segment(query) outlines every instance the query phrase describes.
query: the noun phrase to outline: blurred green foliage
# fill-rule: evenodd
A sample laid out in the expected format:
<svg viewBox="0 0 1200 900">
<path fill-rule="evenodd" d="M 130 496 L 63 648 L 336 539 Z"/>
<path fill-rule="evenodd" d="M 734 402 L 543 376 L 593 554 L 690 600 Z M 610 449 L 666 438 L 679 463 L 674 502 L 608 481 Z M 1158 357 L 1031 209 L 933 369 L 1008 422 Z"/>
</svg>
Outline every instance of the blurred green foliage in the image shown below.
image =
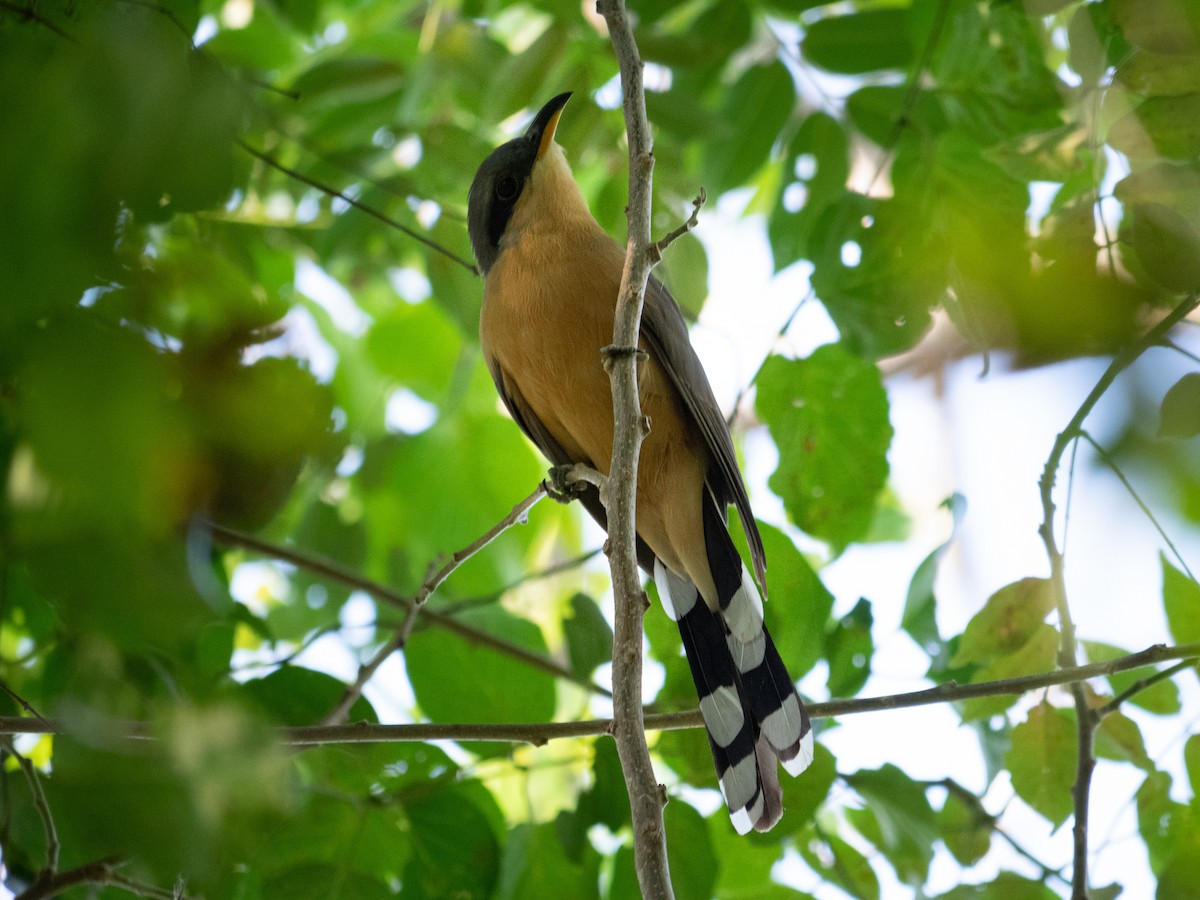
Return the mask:
<svg viewBox="0 0 1200 900">
<path fill-rule="evenodd" d="M 479 161 L 549 95 L 577 92 L 558 133 L 599 222 L 621 234 L 627 182 L 613 55 L 597 16 L 579 2 L 304 0 L 10 0 L 0 4 L 0 578 L 0 712 L 21 715 L 16 697 L 63 723 L 61 734 L 18 742 L 40 769 L 45 805 L 6 756 L 0 838 L 7 886 L 19 893 L 47 864 L 42 819 L 51 814 L 62 846 L 59 871 L 117 857 L 123 878 L 206 897 L 636 897 L 627 796 L 611 741 L 576 739 L 537 749 L 504 745 L 369 744 L 284 750 L 271 727 L 318 723 L 346 691 L 345 672 L 305 651 L 334 634 L 364 661 L 401 626 L 401 612 L 351 584 L 215 539 L 209 523 L 242 530 L 409 593 L 437 561 L 480 535 L 539 481 L 544 464 L 501 413 L 475 343 L 480 293 L 464 228 L 466 189 Z M 763 217 L 777 270 L 802 261 L 841 339 L 803 359 L 769 358 L 757 380 L 757 409 L 780 455 L 769 485 L 806 536 L 763 526 L 771 567 L 768 621 L 794 677 L 818 669 L 833 696 L 857 695 L 872 673 L 875 616 L 869 598 L 837 616 L 817 563 L 875 535 L 888 512 L 889 407 L 876 361 L 914 347 L 943 308 L 972 350 L 1008 349 L 1023 364 L 1120 351 L 1154 313 L 1200 285 L 1200 16 L 1187 0 L 852 0 L 631 0 L 655 130 L 655 230 L 676 226 L 701 185 Z M 962 869 L 962 885 L 943 897 L 1045 897 L 1062 885 L 1006 872 L 976 885 L 996 825 L 977 798 L 889 767 L 847 772 L 823 745 L 805 777 L 785 783 L 787 815 L 772 834 L 737 839 L 723 811 L 684 799 L 676 785 L 715 786 L 708 750 L 698 732 L 664 732 L 652 741 L 672 793 L 665 824 L 677 896 L 729 900 L 806 896 L 776 880 L 785 853 L 812 886 L 872 898 L 898 882 L 920 890 L 943 849 Z M 399 715 L 436 722 L 533 722 L 600 715 L 591 694 L 550 671 L 587 679 L 611 661 L 601 575 L 533 576 L 593 548 L 576 511 L 544 505 L 455 573 L 430 602 L 456 629 L 419 617 L 397 678 Z M 934 579 L 940 548 L 913 575 L 904 622 L 938 682 L 988 680 L 1052 668 L 1058 641 L 1043 580 L 1029 578 L 998 591 L 959 636 L 939 634 Z M 1003 697 L 961 704 L 991 767 L 1007 765 L 1016 797 L 1056 825 L 1071 813 L 1075 710 Z M 1146 772 L 1137 800 L 1139 831 L 1164 898 L 1195 884 L 1200 833 L 1196 802 L 1200 741 L 1187 741 L 1187 785 L 1154 768 L 1133 718 L 1105 718 L 1096 751 Z M 1200 520 L 1200 477 L 1185 447 L 1200 429 L 1195 373 L 1166 393 L 1150 458 L 1168 461 L 1183 512 Z M 682 710 L 696 703 L 673 624 L 653 611 L 646 621 L 651 656 L 664 667 L 657 706 Z M 704 306 L 709 265 L 706 246 L 691 236 L 672 247 L 659 271 L 692 317 Z M 1163 556 L 1163 610 L 1175 642 L 1200 636 L 1197 582 Z M 1131 699 L 1150 715 L 1179 715 L 1180 691 L 1162 680 Z M 128 743 L 122 722 L 141 720 L 157 740 Z M 328 187 L 400 224 L 392 228 L 326 191 Z M 360 697 L 349 718 L 374 723 L 381 715 Z M 1089 659 L 1107 661 L 1127 651 L 1089 642 Z M 1114 674 L 1112 694 L 1135 688 L 1136 676 Z M 115 883 L 87 896 L 127 896 Z M 347 292 L 321 289 L 318 272 Z"/>
</svg>

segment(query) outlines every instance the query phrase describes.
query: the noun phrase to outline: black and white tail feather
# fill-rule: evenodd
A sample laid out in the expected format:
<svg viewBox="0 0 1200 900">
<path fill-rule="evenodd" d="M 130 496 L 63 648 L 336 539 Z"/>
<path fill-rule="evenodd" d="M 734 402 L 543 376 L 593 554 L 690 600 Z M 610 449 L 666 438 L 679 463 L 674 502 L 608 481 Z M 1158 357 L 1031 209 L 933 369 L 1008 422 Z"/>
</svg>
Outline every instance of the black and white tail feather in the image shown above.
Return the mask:
<svg viewBox="0 0 1200 900">
<path fill-rule="evenodd" d="M 720 784 L 735 829 L 740 833 L 769 830 L 782 816 L 782 794 L 775 759 L 794 777 L 806 769 L 813 759 L 813 737 L 807 712 L 763 622 L 763 607 L 759 591 L 737 552 L 714 500 L 706 495 L 704 506 L 706 551 L 721 607 L 715 611 L 706 606 L 694 585 L 655 560 L 654 577 L 666 613 L 677 622 L 698 695 Z"/>
</svg>

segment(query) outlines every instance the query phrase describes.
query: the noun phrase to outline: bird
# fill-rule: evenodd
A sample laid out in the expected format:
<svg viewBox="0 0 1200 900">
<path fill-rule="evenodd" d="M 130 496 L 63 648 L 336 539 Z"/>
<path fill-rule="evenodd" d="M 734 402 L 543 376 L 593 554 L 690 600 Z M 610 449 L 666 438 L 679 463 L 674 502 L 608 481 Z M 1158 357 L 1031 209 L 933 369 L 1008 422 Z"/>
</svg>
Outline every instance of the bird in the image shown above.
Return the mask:
<svg viewBox="0 0 1200 900">
<path fill-rule="evenodd" d="M 815 748 L 809 715 L 763 622 L 766 558 L 728 429 L 676 302 L 662 283 L 651 275 L 646 288 L 639 340 L 639 398 L 651 426 L 640 451 L 635 514 L 639 565 L 654 579 L 663 609 L 677 624 L 696 690 L 722 794 L 737 832 L 766 831 L 777 823 L 783 811 L 777 761 L 794 777 L 811 763 Z M 594 219 L 554 135 L 571 91 L 548 100 L 521 135 L 496 148 L 479 166 L 468 193 L 468 234 L 484 284 L 479 336 L 483 356 L 501 398 L 512 419 L 555 467 L 582 464 L 608 475 L 614 430 L 610 381 L 602 362 L 602 349 L 610 344 L 626 251 Z M 749 572 L 727 529 L 728 507 L 732 504 L 742 521 L 755 570 Z M 598 490 L 586 486 L 580 501 L 603 528 L 607 525 Z"/>
</svg>

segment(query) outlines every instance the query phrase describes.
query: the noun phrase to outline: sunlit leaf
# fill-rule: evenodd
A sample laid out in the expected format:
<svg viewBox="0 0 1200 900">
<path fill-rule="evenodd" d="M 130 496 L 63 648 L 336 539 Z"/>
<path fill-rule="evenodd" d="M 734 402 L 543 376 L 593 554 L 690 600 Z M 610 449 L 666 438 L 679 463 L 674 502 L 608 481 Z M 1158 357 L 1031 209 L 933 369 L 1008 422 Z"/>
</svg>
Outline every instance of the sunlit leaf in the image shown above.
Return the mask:
<svg viewBox="0 0 1200 900">
<path fill-rule="evenodd" d="M 806 59 L 827 70 L 841 74 L 857 74 L 907 66 L 914 52 L 910 34 L 908 10 L 899 8 L 878 8 L 847 15 L 828 16 L 819 20 L 809 27 L 801 44 L 801 49 Z"/>
<path fill-rule="evenodd" d="M 757 409 L 769 426 L 780 453 L 780 464 L 768 483 L 782 497 L 790 515 L 804 531 L 829 541 L 837 551 L 864 535 L 869 526 L 877 497 L 888 474 L 886 454 L 892 436 L 887 400 L 877 369 L 838 345 L 826 345 L 804 360 L 768 359 L 758 379 Z"/>
<path fill-rule="evenodd" d="M 1164 679 L 1148 686 L 1129 697 L 1128 702 L 1144 710 L 1161 715 L 1170 715 L 1179 712 L 1181 702 L 1178 688 L 1173 680 Z M 1092 641 L 1083 642 L 1090 662 L 1105 662 L 1129 655 L 1129 651 L 1110 645 Z M 1114 673 L 1107 678 L 1115 694 L 1122 694 L 1150 675 L 1146 669 Z"/>
<path fill-rule="evenodd" d="M 1072 716 L 1043 702 L 1031 710 L 1026 720 L 1013 730 L 1008 760 L 1013 786 L 1019 797 L 1056 826 L 1061 825 L 1071 813 L 1074 807 L 1071 790 L 1076 774 L 1077 736 Z"/>
<path fill-rule="evenodd" d="M 1194 579 L 1181 572 L 1169 561 L 1164 553 L 1159 553 L 1163 580 L 1163 603 L 1171 633 L 1177 643 L 1184 644 L 1200 641 L 1200 587 Z"/>
<path fill-rule="evenodd" d="M 553 715 L 556 695 L 553 677 L 493 648 L 474 646 L 463 638 L 440 629 L 432 628 L 412 636 L 405 652 L 406 667 L 421 710 L 434 721 L 453 722 L 534 722 L 547 720 Z M 545 655 L 548 649 L 537 626 L 496 606 L 486 606 L 461 614 L 460 620 L 524 650 Z"/>
</svg>

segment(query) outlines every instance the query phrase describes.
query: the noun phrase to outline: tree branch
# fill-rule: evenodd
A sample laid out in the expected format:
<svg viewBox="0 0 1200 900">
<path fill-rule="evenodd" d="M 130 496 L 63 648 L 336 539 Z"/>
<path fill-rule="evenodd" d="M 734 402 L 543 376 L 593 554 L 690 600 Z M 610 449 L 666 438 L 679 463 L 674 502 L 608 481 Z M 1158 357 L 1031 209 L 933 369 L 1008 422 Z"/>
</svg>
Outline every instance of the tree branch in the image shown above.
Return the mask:
<svg viewBox="0 0 1200 900">
<path fill-rule="evenodd" d="M 126 877 L 117 870 L 122 861 L 115 859 L 102 859 L 44 878 L 40 878 L 29 888 L 18 896 L 14 900 L 46 900 L 60 895 L 72 888 L 87 885 L 118 887 L 136 896 L 159 900 L 187 900 L 187 895 L 179 891 L 165 889 Z"/>
<path fill-rule="evenodd" d="M 1200 302 L 1200 294 L 1192 294 L 1136 341 L 1117 354 L 1066 426 L 1057 436 L 1039 482 L 1043 514 L 1039 530 L 1050 564 L 1050 582 L 1060 620 L 1061 640 L 1059 655 L 1059 667 L 1074 667 L 1078 658 L 1075 628 L 1067 600 L 1065 584 L 1065 559 L 1054 534 L 1055 505 L 1053 495 L 1057 475 L 1067 448 L 1084 433 L 1083 423 L 1094 407 L 1118 376 L 1148 348 L 1160 343 L 1172 327 L 1187 316 Z M 1088 819 L 1091 777 L 1095 766 L 1094 733 L 1100 715 L 1091 707 L 1081 684 L 1077 682 L 1071 687 L 1077 713 L 1078 763 L 1074 789 L 1074 865 L 1072 883 L 1072 900 L 1088 900 Z"/>
<path fill-rule="evenodd" d="M 28 758 L 16 750 L 9 738 L 3 742 L 3 750 L 17 761 L 31 793 L 33 805 L 42 823 L 46 847 L 46 861 L 40 878 L 53 876 L 58 870 L 61 846 L 52 813 L 36 768 Z M 47 720 L 39 715 L 36 719 L 49 727 Z"/>
<path fill-rule="evenodd" d="M 401 223 L 382 212 L 371 207 L 331 186 L 310 177 L 281 163 L 268 154 L 252 146 L 239 138 L 236 142 L 245 152 L 280 172 L 330 196 L 338 199 L 410 237 L 478 275 L 478 270 L 474 264 L 437 243 L 425 235 Z"/>
<path fill-rule="evenodd" d="M 609 555 L 615 602 L 613 655 L 614 735 L 630 801 L 634 838 L 635 867 L 643 897 L 649 900 L 671 900 L 673 894 L 668 866 L 662 809 L 665 799 L 654 772 L 644 734 L 642 700 L 642 662 L 643 617 L 647 604 L 637 566 L 635 520 L 637 471 L 641 445 L 650 425 L 641 410 L 637 381 L 640 324 L 645 291 L 652 263 L 650 221 L 653 160 L 642 78 L 642 64 L 623 0 L 597 0 L 596 10 L 604 16 L 619 66 L 628 143 L 629 172 L 628 233 L 625 264 L 617 303 L 612 346 L 602 354 L 609 374 L 613 399 L 614 433 L 609 480 L 600 492 L 607 516 Z"/>
<path fill-rule="evenodd" d="M 409 611 L 413 602 L 411 598 L 322 557 L 281 546 L 212 522 L 204 522 L 205 526 L 215 542 L 227 547 L 236 547 L 289 564 L 354 590 L 361 590 L 379 601 Z M 476 645 L 486 647 L 560 679 L 568 681 L 600 696 L 612 697 L 609 691 L 548 658 L 459 621 L 451 615 L 437 610 L 425 609 L 422 618 Z"/>
<path fill-rule="evenodd" d="M 79 43 L 78 39 L 38 12 L 36 8 L 36 2 L 32 2 L 28 5 L 4 0 L 0 0 L 0 9 L 10 10 L 28 21 L 33 21 L 72 43 Z"/>
<path fill-rule="evenodd" d="M 878 697 L 844 699 L 805 704 L 812 718 L 823 718 L 897 710 L 990 696 L 1017 695 L 1054 686 L 1085 681 L 1179 659 L 1193 665 L 1200 659 L 1200 643 L 1173 646 L 1157 645 L 1112 660 L 1007 679 L 969 684 L 949 682 L 922 690 Z M 440 739 L 544 744 L 550 740 L 611 734 L 614 725 L 609 718 L 567 722 L 475 724 L 425 723 L 384 725 L 364 723 L 286 727 L 278 729 L 279 740 L 289 746 L 314 746 L 332 744 L 410 742 Z M 644 724 L 647 731 L 670 731 L 703 727 L 703 718 L 698 708 L 681 712 L 645 714 Z M 56 719 L 42 720 L 26 717 L 0 717 L 0 735 L 56 733 L 68 730 L 68 724 Z M 157 740 L 156 732 L 148 723 L 133 721 L 121 725 L 122 737 L 130 741 Z"/>
<path fill-rule="evenodd" d="M 344 721 L 350 709 L 360 696 L 367 683 L 386 659 L 406 645 L 421 609 L 432 594 L 455 570 L 515 524 L 527 521 L 528 511 L 547 495 L 546 483 L 542 482 L 524 499 L 514 506 L 510 513 L 470 544 L 451 555 L 447 562 L 424 582 L 411 600 L 403 623 L 394 636 L 367 662 L 361 665 L 354 683 L 349 686 L 338 703 L 322 720 L 322 724 L 336 724 Z"/>
<path fill-rule="evenodd" d="M 688 219 L 661 239 L 650 246 L 648 251 L 650 255 L 651 265 L 655 265 L 660 262 L 665 249 L 685 234 L 691 232 L 698 224 L 698 218 L 699 212 L 707 200 L 707 194 L 702 186 L 697 196 L 692 202 L 693 209 Z"/>
</svg>

